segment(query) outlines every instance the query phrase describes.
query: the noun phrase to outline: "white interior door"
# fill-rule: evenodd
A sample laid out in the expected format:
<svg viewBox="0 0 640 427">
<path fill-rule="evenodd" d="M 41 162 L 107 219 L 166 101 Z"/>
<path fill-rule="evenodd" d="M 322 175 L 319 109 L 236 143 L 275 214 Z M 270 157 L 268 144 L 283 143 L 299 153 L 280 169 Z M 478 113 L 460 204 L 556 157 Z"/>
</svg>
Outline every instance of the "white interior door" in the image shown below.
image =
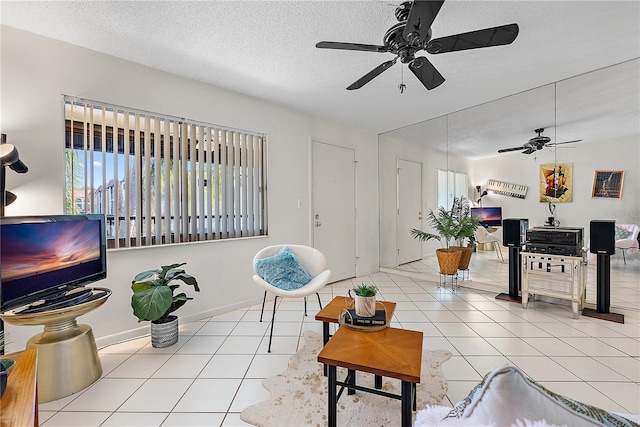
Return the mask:
<svg viewBox="0 0 640 427">
<path fill-rule="evenodd" d="M 418 260 L 422 258 L 421 248 L 422 248 L 421 242 L 410 235 L 411 228 L 421 229 L 422 211 L 422 167 L 421 163 L 398 159 L 398 173 L 397 177 L 398 187 L 397 193 L 398 197 L 397 222 L 397 234 L 398 264 L 401 264 Z"/>
<path fill-rule="evenodd" d="M 355 211 L 355 151 L 351 149 L 313 142 L 313 237 L 314 247 L 324 253 L 327 258 L 328 267 L 332 272 L 331 282 L 356 276 L 356 234 Z"/>
</svg>

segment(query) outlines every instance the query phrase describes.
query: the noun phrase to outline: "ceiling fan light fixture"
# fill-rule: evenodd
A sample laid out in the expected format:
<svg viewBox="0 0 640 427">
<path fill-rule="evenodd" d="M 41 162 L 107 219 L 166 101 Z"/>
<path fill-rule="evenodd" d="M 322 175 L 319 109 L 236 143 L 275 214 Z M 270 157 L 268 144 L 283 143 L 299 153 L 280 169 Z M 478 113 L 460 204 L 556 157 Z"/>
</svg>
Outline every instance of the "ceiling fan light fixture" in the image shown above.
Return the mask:
<svg viewBox="0 0 640 427">
<path fill-rule="evenodd" d="M 545 128 L 539 128 L 534 131 L 538 134 L 529 140 L 528 142 L 519 147 L 515 147 L 502 149 L 498 149 L 498 153 L 503 153 L 513 151 L 518 151 L 523 150 L 522 153 L 525 154 L 531 154 L 535 152 L 543 149 L 546 147 L 550 148 L 559 145 L 578 142 L 583 140 L 576 140 L 561 142 L 555 142 L 551 143 L 551 138 L 541 135 Z"/>
<path fill-rule="evenodd" d="M 446 36 L 432 41 L 432 31 L 431 26 L 436 18 L 445 0 L 433 0 L 427 1 L 415 0 L 402 2 L 395 10 L 395 15 L 398 22 L 386 31 L 383 38 L 383 46 L 343 42 L 335 42 L 321 41 L 316 44 L 316 48 L 334 49 L 386 53 L 394 54 L 402 63 L 406 63 L 427 90 L 431 90 L 443 83 L 445 79 L 431 63 L 423 56 L 416 58 L 415 54 L 422 50 L 430 54 L 443 53 L 505 45 L 511 44 L 516 38 L 518 34 L 518 28 L 517 23 Z M 387 62 L 369 72 L 347 88 L 349 90 L 359 89 L 388 68 Z"/>
</svg>

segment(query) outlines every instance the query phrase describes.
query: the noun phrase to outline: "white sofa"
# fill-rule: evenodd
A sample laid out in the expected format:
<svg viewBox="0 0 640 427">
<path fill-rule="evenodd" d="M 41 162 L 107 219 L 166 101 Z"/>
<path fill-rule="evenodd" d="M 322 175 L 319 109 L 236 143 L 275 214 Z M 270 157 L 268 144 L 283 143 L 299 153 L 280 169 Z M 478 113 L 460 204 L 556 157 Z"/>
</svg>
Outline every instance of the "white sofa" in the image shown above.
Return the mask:
<svg viewBox="0 0 640 427">
<path fill-rule="evenodd" d="M 416 414 L 415 427 L 550 427 L 566 426 L 571 427 L 637 427 L 640 417 L 636 415 L 611 413 L 558 394 L 547 389 L 526 376 L 518 367 L 506 365 L 495 369 L 486 375 L 481 383 L 472 389 L 468 396 L 452 408 L 443 406 L 429 406 Z"/>
</svg>

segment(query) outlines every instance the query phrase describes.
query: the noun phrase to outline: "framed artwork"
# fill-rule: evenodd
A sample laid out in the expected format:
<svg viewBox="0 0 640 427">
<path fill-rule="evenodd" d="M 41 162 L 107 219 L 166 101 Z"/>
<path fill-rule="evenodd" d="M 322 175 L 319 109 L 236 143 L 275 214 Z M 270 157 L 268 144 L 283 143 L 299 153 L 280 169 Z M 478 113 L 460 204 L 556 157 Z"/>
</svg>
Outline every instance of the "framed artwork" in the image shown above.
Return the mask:
<svg viewBox="0 0 640 427">
<path fill-rule="evenodd" d="M 573 195 L 572 174 L 572 163 L 550 163 L 540 165 L 540 194 L 539 201 L 546 203 L 565 203 L 572 202 Z"/>
<path fill-rule="evenodd" d="M 623 182 L 624 171 L 620 170 L 600 170 L 602 171 L 595 170 L 592 191 L 592 197 L 607 198 L 621 198 L 621 194 Z"/>
</svg>

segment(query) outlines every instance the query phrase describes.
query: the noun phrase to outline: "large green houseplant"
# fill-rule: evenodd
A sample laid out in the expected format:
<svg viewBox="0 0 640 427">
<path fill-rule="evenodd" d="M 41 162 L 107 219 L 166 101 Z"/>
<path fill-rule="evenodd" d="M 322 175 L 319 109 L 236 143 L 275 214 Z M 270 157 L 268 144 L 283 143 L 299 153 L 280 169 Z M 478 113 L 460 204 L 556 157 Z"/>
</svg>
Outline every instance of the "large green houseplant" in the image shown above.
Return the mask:
<svg viewBox="0 0 640 427">
<path fill-rule="evenodd" d="M 193 298 L 189 297 L 183 292 L 175 294 L 176 290 L 180 287 L 179 283 L 171 284 L 175 281 L 180 281 L 193 287 L 196 292 L 200 291 L 196 278 L 186 273 L 184 269 L 178 268 L 187 263 L 165 265 L 158 269 L 150 270 L 139 273 L 134 278 L 131 286 L 133 293 L 131 300 L 134 315 L 141 321 L 151 321 L 151 328 L 152 346 L 157 347 L 165 347 L 175 344 L 178 338 L 178 318 L 172 313 Z M 160 336 L 166 334 L 166 337 Z"/>
<path fill-rule="evenodd" d="M 453 201 L 452 207 L 449 211 L 441 205 L 435 213 L 432 209 L 427 216 L 427 221 L 434 232 L 427 232 L 416 229 L 411 229 L 411 235 L 415 238 L 423 241 L 438 240 L 443 248 L 436 250 L 441 274 L 456 274 L 459 266 L 462 250 L 458 247 L 451 246 L 453 242 L 461 242 L 466 238 L 472 238 L 477 227 L 477 220 L 470 215 L 470 209 L 468 203 L 465 203 L 465 199 L 456 197 Z"/>
<path fill-rule="evenodd" d="M 462 252 L 458 267 L 459 270 L 467 270 L 472 256 L 475 239 L 475 233 L 479 225 L 479 219 L 471 214 L 471 206 L 468 200 L 463 197 L 457 198 L 456 196 L 453 201 L 451 211 L 454 218 L 458 223 L 457 232 L 455 238 L 457 246 L 454 247 L 460 248 Z"/>
</svg>

